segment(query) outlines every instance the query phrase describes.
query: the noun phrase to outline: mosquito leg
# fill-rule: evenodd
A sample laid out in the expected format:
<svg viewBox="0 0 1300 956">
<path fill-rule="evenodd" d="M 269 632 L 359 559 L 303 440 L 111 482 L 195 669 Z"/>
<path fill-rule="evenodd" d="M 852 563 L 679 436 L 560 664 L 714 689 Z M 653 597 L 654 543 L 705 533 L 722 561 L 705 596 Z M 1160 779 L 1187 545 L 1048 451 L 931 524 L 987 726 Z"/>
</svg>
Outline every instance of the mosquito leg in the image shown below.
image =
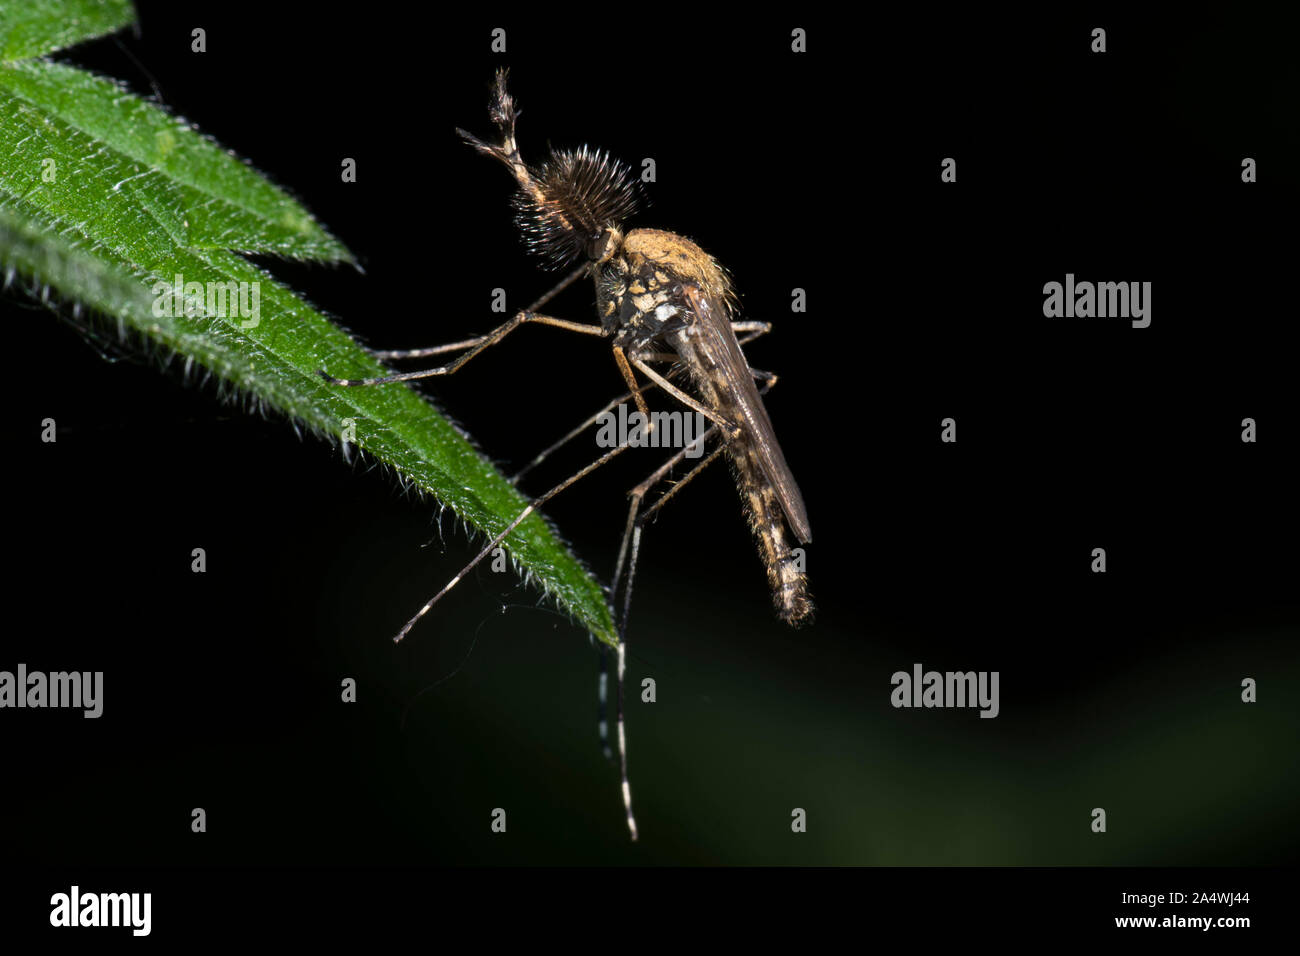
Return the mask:
<svg viewBox="0 0 1300 956">
<path fill-rule="evenodd" d="M 631 593 L 639 550 L 640 536 L 644 518 L 655 511 L 673 494 L 710 464 L 726 448 L 722 444 L 642 516 L 636 514 L 646 491 L 663 478 L 671 467 L 681 460 L 687 449 L 675 455 L 633 491 L 633 502 L 629 515 L 628 531 L 632 537 L 628 573 L 618 631 L 617 722 L 621 792 L 623 797 L 631 841 L 637 840 L 637 828 L 631 804 L 631 790 L 628 772 L 625 721 L 625 681 L 627 634 Z M 616 570 L 611 596 L 616 597 L 624 558 L 628 551 L 629 535 L 625 533 L 619 556 L 619 566 Z M 717 428 L 711 428 L 700 438 L 701 442 L 716 432 Z M 604 690 L 604 670 L 600 689 Z"/>
<path fill-rule="evenodd" d="M 610 594 L 612 599 L 617 596 L 623 563 L 629 547 L 629 534 L 631 538 L 631 557 L 628 569 L 628 584 L 624 594 L 624 606 L 619 625 L 618 643 L 617 704 L 617 726 L 621 788 L 630 836 L 634 842 L 637 838 L 637 828 L 631 804 L 631 792 L 627 766 L 627 755 L 624 705 L 625 697 L 626 647 L 627 622 L 630 610 L 631 583 L 634 576 L 641 528 L 637 515 L 640 503 L 647 491 L 664 478 L 670 469 L 682 460 L 693 445 L 679 451 L 632 491 L 633 502 L 629 515 L 628 527 L 621 546 L 618 561 Z M 725 446 L 720 446 L 706 460 L 691 471 L 681 484 L 685 484 L 716 458 Z M 697 440 L 701 445 L 718 430 L 712 426 Z M 605 690 L 604 673 L 602 669 L 601 691 Z M 665 497 L 669 496 L 677 489 L 673 489 Z"/>
<path fill-rule="evenodd" d="M 600 641 L 600 656 L 598 690 L 598 730 L 600 742 L 605 759 L 610 760 L 614 757 L 609 742 L 607 712 L 608 684 L 608 663 L 609 649 L 606 644 Z"/>
<path fill-rule="evenodd" d="M 630 613 L 630 599 L 641 529 L 650 518 L 657 512 L 675 495 L 701 473 L 720 456 L 726 448 L 725 444 L 717 447 L 701 462 L 694 466 L 686 476 L 676 483 L 647 509 L 641 512 L 640 507 L 644 494 L 635 497 L 630 509 L 629 518 L 619 556 L 620 567 L 628 548 L 629 540 L 632 542 L 627 581 L 623 593 L 623 617 L 624 623 Z M 657 472 L 656 483 L 664 477 Z"/>
<path fill-rule="evenodd" d="M 627 753 L 624 711 L 626 655 L 625 625 L 621 625 L 617 650 L 618 659 L 617 722 L 621 790 L 625 807 L 627 824 L 631 841 L 636 842 L 638 834 L 637 827 L 631 804 L 631 792 L 627 766 Z"/>
<path fill-rule="evenodd" d="M 638 516 L 637 511 L 647 483 L 656 483 L 681 456 L 676 455 L 637 489 L 629 518 L 628 530 L 631 540 L 628 574 L 618 632 L 617 719 L 621 788 L 631 840 L 637 841 L 637 828 L 631 804 L 631 792 L 627 764 L 627 753 L 624 708 L 627 635 L 632 588 L 638 558 L 641 533 L 645 519 L 655 512 L 676 492 L 716 459 L 726 446 L 720 445 L 679 483 L 643 514 Z M 628 534 L 625 534 L 619 557 L 619 569 L 616 573 L 612 595 L 616 595 L 623 557 L 628 550 Z M 705 433 L 705 437 L 717 431 L 714 427 Z M 602 670 L 602 688 L 604 675 Z"/>
<path fill-rule="evenodd" d="M 640 528 L 675 495 L 693 480 L 718 458 L 727 447 L 723 444 L 714 449 L 704 460 L 695 465 L 687 475 L 677 482 L 648 508 L 641 512 L 640 507 L 645 493 L 642 489 L 650 484 L 650 479 L 635 491 L 619 556 L 619 567 L 616 571 L 616 583 L 630 541 L 639 542 Z M 634 543 L 632 560 L 629 566 L 628 576 L 623 595 L 624 617 L 630 612 L 630 596 L 635 564 L 635 547 Z M 665 468 L 650 477 L 655 484 L 663 480 Z M 705 436 L 711 435 L 717 429 L 711 429 Z"/>
<path fill-rule="evenodd" d="M 509 479 L 512 484 L 517 484 L 523 476 L 538 466 L 553 453 L 578 436 L 595 423 L 600 417 L 628 399 L 634 397 L 634 393 L 628 392 L 614 399 L 554 443 L 541 452 Z M 751 368 L 752 376 L 761 381 L 771 381 L 768 387 L 776 382 L 776 374 Z M 665 377 L 671 380 L 683 371 L 682 366 L 669 370 Z M 643 394 L 659 387 L 653 382 L 639 388 Z M 741 340 L 742 344 L 764 334 L 765 329 Z M 735 323 L 735 325 L 764 325 L 770 328 L 770 323 Z M 675 361 L 678 357 L 674 354 L 664 356 L 665 360 Z"/>
<path fill-rule="evenodd" d="M 583 276 L 590 274 L 591 266 L 586 263 L 573 271 L 524 310 L 528 312 L 536 311 L 542 308 L 561 292 Z"/>
<path fill-rule="evenodd" d="M 502 340 L 506 335 L 526 322 L 531 322 L 548 325 L 586 334 L 601 336 L 607 334 L 601 326 L 581 323 L 522 310 L 492 332 L 484 336 L 466 352 L 449 364 L 430 369 L 363 379 L 343 379 L 332 376 L 322 370 L 318 370 L 318 374 L 331 384 L 346 386 L 364 386 L 406 381 L 453 374 L 488 347 Z"/>
<path fill-rule="evenodd" d="M 702 472 L 706 467 L 714 462 L 727 447 L 724 445 L 719 445 L 702 461 L 695 466 L 687 475 L 677 482 L 648 508 L 637 517 L 637 523 L 643 525 L 673 497 Z"/>
<path fill-rule="evenodd" d="M 539 465 L 549 456 L 597 422 L 602 416 L 630 398 L 634 398 L 634 392 L 627 392 L 612 400 L 557 441 L 542 451 L 509 479 L 514 485 L 527 473 Z M 643 393 L 658 388 L 656 384 L 652 383 L 641 389 Z M 671 370 L 667 377 L 671 379 L 679 370 Z"/>
<path fill-rule="evenodd" d="M 771 331 L 773 325 L 769 322 L 736 322 L 731 324 L 733 332 L 749 333 L 738 339 L 738 345 L 746 345 Z"/>
<path fill-rule="evenodd" d="M 622 395 L 608 403 L 561 438 L 536 455 L 530 462 L 508 479 L 513 484 L 517 484 L 522 477 L 540 464 L 548 457 L 570 441 L 584 432 L 602 416 L 633 395 L 629 392 Z"/>
<path fill-rule="evenodd" d="M 631 500 L 628 518 L 618 556 L 611 589 L 611 596 L 616 597 L 621 579 L 623 566 L 627 556 L 629 543 L 635 521 L 645 495 L 668 475 L 672 468 L 684 460 L 695 443 L 678 451 L 666 461 L 642 482 L 628 493 Z M 701 446 L 719 430 L 715 426 L 710 428 L 696 440 Z M 688 477 L 692 477 L 698 466 Z"/>
<path fill-rule="evenodd" d="M 723 418 L 715 411 L 702 404 L 680 389 L 673 385 L 665 378 L 648 365 L 644 360 L 638 357 L 633 357 L 631 361 L 642 373 L 662 387 L 668 393 L 693 410 L 702 414 L 711 421 L 725 429 L 729 440 L 735 437 L 739 432 L 739 427 Z"/>
<path fill-rule="evenodd" d="M 370 353 L 374 358 L 390 360 L 399 360 L 429 357 L 470 348 L 486 340 L 490 336 L 484 335 L 461 341 L 428 348 L 401 350 L 375 350 Z M 562 291 L 589 272 L 589 264 L 584 264 L 571 273 L 522 311 L 526 313 L 533 313 L 541 309 Z"/>
<path fill-rule="evenodd" d="M 641 532 L 645 519 L 663 505 L 666 500 L 715 460 L 726 446 L 720 445 L 679 483 L 659 500 L 644 514 L 637 517 L 636 512 L 647 487 L 661 480 L 670 468 L 682 458 L 681 454 L 675 455 L 634 491 L 634 502 L 629 518 L 629 530 L 632 535 L 627 584 L 624 590 L 623 608 L 619 623 L 618 641 L 617 706 L 617 725 L 621 790 L 631 840 L 636 842 L 638 831 L 631 803 L 631 791 L 628 770 L 625 719 L 625 682 L 627 635 L 632 587 L 638 557 Z M 628 546 L 628 539 L 626 534 L 620 552 L 620 567 Z M 617 571 L 612 596 L 617 594 L 619 570 Z M 716 432 L 716 428 L 711 428 L 700 440 Z M 600 689 L 604 690 L 604 670 Z"/>
<path fill-rule="evenodd" d="M 686 448 L 677 453 L 629 493 L 631 502 L 627 523 L 617 559 L 610 595 L 617 595 L 620 578 L 635 520 L 644 496 L 657 484 L 686 456 Z M 700 463 L 657 502 L 650 512 L 657 511 L 665 501 L 690 481 L 719 454 L 724 446 L 719 446 L 705 461 Z M 760 395 L 766 394 L 778 381 L 777 374 L 750 368 L 751 375 L 766 383 L 758 390 Z M 707 430 L 698 440 L 701 445 L 716 434 L 717 430 L 715 426 Z"/>
<path fill-rule="evenodd" d="M 531 514 L 553 497 L 587 475 L 593 472 L 627 449 L 629 445 L 618 445 L 607 452 L 542 495 L 534 499 L 459 572 L 404 625 L 394 639 L 395 643 L 400 642 L 420 619 L 467 574 L 486 557 Z"/>
<path fill-rule="evenodd" d="M 708 457 L 694 466 L 691 471 L 660 498 L 642 515 L 640 509 L 645 495 L 665 478 L 673 467 L 682 461 L 691 445 L 676 453 L 629 493 L 631 499 L 628 518 L 615 569 L 611 594 L 617 595 L 623 566 L 636 525 L 656 512 L 719 456 L 726 447 L 724 443 L 710 453 Z M 751 373 L 766 383 L 758 390 L 760 395 L 766 394 L 779 380 L 777 374 L 751 369 Z M 697 440 L 701 445 L 714 436 L 718 430 L 716 426 L 709 429 Z M 629 569 L 628 591 L 631 585 L 631 573 Z"/>
<path fill-rule="evenodd" d="M 763 321 L 742 321 L 730 323 L 733 333 L 750 333 L 740 342 L 744 344 L 770 332 L 772 328 L 772 323 Z"/>
<path fill-rule="evenodd" d="M 727 448 L 724 444 L 714 449 L 705 459 L 697 464 L 683 478 L 679 480 L 647 509 L 634 517 L 635 522 L 642 525 L 694 479 Z M 668 470 L 680 460 L 681 455 L 676 455 L 665 466 L 657 470 L 632 493 L 641 492 L 637 499 L 637 505 L 651 487 L 665 477 Z M 758 390 L 760 395 L 766 394 L 779 380 L 777 374 L 751 369 L 751 374 L 765 381 L 765 385 Z M 716 427 L 708 430 L 698 439 L 701 444 L 717 432 Z M 630 514 L 629 527 L 634 520 Z M 629 588 L 631 580 L 629 575 Z"/>
<path fill-rule="evenodd" d="M 457 342 L 427 348 L 403 350 L 372 350 L 369 354 L 376 359 L 387 360 L 399 360 L 429 357 L 450 352 L 461 351 L 475 346 L 486 340 L 488 336 L 484 335 Z"/>
<path fill-rule="evenodd" d="M 613 353 L 619 370 L 629 387 L 640 412 L 646 419 L 650 421 L 650 414 L 641 389 L 630 366 L 624 349 L 616 344 L 613 348 Z"/>
<path fill-rule="evenodd" d="M 619 554 L 611 595 L 616 597 L 624 559 L 628 556 L 627 580 L 623 592 L 623 605 L 619 623 L 618 664 L 618 704 L 617 717 L 621 786 L 631 840 L 637 840 L 637 829 L 631 805 L 630 782 L 627 769 L 627 752 L 624 713 L 626 644 L 632 591 L 639 551 L 641 534 L 645 521 L 666 504 L 672 497 L 719 457 L 726 447 L 725 443 L 719 446 L 643 513 L 639 513 L 641 502 L 648 491 L 666 476 L 670 469 L 684 457 L 686 449 L 676 454 L 633 490 L 628 522 Z M 776 375 L 751 369 L 756 378 L 764 379 L 766 384 L 758 391 L 764 395 L 777 381 Z M 703 442 L 716 433 L 718 428 L 712 427 L 699 440 Z M 604 687 L 602 670 L 602 692 Z"/>
</svg>

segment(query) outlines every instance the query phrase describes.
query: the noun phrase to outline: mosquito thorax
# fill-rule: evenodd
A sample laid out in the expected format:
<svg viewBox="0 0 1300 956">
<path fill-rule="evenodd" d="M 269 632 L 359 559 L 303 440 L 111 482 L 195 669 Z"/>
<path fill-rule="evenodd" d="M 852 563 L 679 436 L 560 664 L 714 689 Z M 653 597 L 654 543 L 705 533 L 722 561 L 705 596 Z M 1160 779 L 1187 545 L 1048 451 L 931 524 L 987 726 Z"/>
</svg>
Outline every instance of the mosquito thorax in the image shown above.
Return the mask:
<svg viewBox="0 0 1300 956">
<path fill-rule="evenodd" d="M 682 286 L 693 285 L 703 290 L 718 302 L 729 303 L 732 296 L 730 284 L 724 272 L 714 259 L 688 239 L 662 230 L 636 229 L 626 234 L 608 260 L 596 266 L 597 309 L 605 329 L 622 329 L 651 338 L 663 331 L 666 324 L 689 313 Z"/>
</svg>

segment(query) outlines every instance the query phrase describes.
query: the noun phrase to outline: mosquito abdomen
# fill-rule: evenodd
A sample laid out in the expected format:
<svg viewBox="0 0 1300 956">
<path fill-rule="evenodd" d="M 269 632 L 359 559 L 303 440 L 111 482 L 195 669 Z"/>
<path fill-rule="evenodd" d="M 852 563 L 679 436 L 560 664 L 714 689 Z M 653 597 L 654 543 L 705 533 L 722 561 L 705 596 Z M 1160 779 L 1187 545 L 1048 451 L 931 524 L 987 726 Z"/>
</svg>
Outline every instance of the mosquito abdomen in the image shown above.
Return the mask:
<svg viewBox="0 0 1300 956">
<path fill-rule="evenodd" d="M 807 579 L 794 553 L 787 532 L 783 511 L 771 483 L 763 479 L 761 465 L 751 445 L 742 438 L 733 442 L 727 450 L 736 474 L 737 484 L 751 529 L 758 545 L 759 554 L 764 564 L 777 613 L 788 625 L 797 626 L 809 620 L 814 609 L 808 590 Z"/>
</svg>

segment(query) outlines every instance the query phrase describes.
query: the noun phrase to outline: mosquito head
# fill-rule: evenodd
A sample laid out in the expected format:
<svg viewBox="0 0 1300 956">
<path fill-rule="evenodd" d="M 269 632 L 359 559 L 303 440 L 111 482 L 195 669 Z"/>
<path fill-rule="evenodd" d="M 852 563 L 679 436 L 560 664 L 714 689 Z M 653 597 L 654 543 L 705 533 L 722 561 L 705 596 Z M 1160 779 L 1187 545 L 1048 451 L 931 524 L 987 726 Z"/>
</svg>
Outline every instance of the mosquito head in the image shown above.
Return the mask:
<svg viewBox="0 0 1300 956">
<path fill-rule="evenodd" d="M 601 264 L 616 253 L 622 238 L 621 224 L 635 212 L 638 204 L 637 186 L 629 168 L 603 152 L 585 147 L 572 151 L 553 151 L 541 167 L 530 167 L 522 161 L 515 139 L 515 125 L 519 112 L 506 89 L 506 73 L 503 68 L 496 75 L 491 116 L 500 136 L 500 143 L 489 144 L 462 130 L 457 131 L 473 148 L 507 165 L 520 187 L 514 201 L 518 222 L 531 248 L 556 268 L 568 266 L 584 257 Z"/>
</svg>

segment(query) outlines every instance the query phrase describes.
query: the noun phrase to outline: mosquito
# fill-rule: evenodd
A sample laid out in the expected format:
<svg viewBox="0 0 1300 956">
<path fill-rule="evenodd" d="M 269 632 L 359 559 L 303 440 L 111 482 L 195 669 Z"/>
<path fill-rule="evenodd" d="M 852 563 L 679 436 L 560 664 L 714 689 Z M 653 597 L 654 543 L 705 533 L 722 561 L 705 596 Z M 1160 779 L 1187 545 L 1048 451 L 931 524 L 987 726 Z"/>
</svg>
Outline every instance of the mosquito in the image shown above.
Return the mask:
<svg viewBox="0 0 1300 956">
<path fill-rule="evenodd" d="M 790 543 L 806 544 L 812 541 L 805 504 L 781 449 L 761 396 L 777 383 L 777 375 L 750 368 L 740 347 L 770 330 L 770 322 L 734 321 L 739 306 L 727 271 L 692 241 L 672 233 L 643 227 L 624 232 L 623 224 L 638 211 L 637 186 L 628 167 L 597 150 L 553 151 L 541 166 L 526 165 L 514 138 L 518 111 L 508 89 L 505 69 L 496 73 L 490 113 L 499 141 L 490 144 L 459 128 L 456 133 L 477 151 L 502 163 L 516 179 L 516 218 L 531 248 L 553 269 L 578 266 L 538 300 L 486 335 L 431 348 L 374 352 L 379 359 L 400 360 L 463 353 L 440 367 L 363 379 L 341 379 L 319 372 L 337 386 L 375 386 L 453 374 L 523 324 L 534 323 L 605 338 L 629 390 L 532 460 L 516 479 L 599 419 L 600 415 L 630 397 L 653 429 L 645 394 L 656 389 L 711 422 L 701 441 L 720 441 L 683 477 L 646 507 L 645 500 L 687 456 L 690 447 L 679 450 L 629 493 L 630 505 L 609 593 L 612 605 L 622 598 L 617 647 L 617 728 L 621 791 L 631 840 L 638 839 L 627 768 L 624 698 L 628 621 L 643 526 L 677 493 L 724 453 L 729 460 L 780 618 L 794 627 L 809 620 L 813 610 L 801 556 Z M 394 640 L 399 642 L 430 609 L 529 516 L 556 495 L 631 447 L 621 443 L 528 504 L 524 510 L 405 624 Z M 539 312 L 557 295 L 582 277 L 594 278 L 599 325 L 574 321 Z M 605 652 L 601 651 L 599 731 L 607 752 Z"/>
</svg>

